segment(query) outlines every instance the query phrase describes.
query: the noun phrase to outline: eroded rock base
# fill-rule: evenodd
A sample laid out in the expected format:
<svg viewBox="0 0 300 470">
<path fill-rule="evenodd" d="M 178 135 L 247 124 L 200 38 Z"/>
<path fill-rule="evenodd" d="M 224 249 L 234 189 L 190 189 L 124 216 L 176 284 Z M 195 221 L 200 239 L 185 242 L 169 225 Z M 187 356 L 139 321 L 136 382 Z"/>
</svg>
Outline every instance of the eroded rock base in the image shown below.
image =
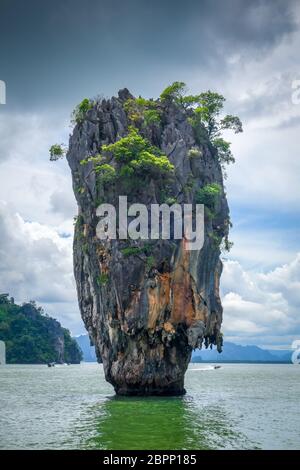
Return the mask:
<svg viewBox="0 0 300 470">
<path fill-rule="evenodd" d="M 181 396 L 186 394 L 186 391 L 184 387 L 184 380 L 172 384 L 168 387 L 163 388 L 161 387 L 156 387 L 155 385 L 151 385 L 146 387 L 141 387 L 140 385 L 132 386 L 124 385 L 124 387 L 119 388 L 115 388 L 116 394 L 122 396 Z"/>
</svg>

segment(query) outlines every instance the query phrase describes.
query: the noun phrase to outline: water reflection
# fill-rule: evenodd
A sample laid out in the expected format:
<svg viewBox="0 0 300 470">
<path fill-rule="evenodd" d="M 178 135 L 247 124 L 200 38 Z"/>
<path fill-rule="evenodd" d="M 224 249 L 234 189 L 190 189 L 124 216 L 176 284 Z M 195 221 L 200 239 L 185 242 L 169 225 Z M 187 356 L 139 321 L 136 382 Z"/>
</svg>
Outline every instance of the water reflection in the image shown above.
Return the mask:
<svg viewBox="0 0 300 470">
<path fill-rule="evenodd" d="M 171 449 L 204 449 L 244 447 L 242 436 L 233 430 L 233 426 L 221 406 L 199 406 L 199 400 L 186 396 L 187 397 L 156 398 L 111 397 L 103 403 L 92 407 L 89 411 L 90 420 L 94 423 L 93 436 L 86 439 L 82 443 L 83 447 L 88 448 L 114 450 L 121 449 L 146 449 L 151 450 L 160 449 L 164 450 Z"/>
</svg>

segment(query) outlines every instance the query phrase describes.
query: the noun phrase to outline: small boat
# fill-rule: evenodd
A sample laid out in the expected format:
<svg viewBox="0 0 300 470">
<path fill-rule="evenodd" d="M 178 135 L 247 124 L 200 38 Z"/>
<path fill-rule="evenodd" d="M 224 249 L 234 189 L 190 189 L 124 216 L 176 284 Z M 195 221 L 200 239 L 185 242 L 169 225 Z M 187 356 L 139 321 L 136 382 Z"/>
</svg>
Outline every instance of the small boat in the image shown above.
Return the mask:
<svg viewBox="0 0 300 470">
<path fill-rule="evenodd" d="M 48 363 L 47 366 L 50 367 L 54 367 L 55 366 L 55 362 L 50 362 L 52 363 Z"/>
<path fill-rule="evenodd" d="M 214 365 L 214 369 L 218 369 L 222 367 L 219 365 Z"/>
</svg>

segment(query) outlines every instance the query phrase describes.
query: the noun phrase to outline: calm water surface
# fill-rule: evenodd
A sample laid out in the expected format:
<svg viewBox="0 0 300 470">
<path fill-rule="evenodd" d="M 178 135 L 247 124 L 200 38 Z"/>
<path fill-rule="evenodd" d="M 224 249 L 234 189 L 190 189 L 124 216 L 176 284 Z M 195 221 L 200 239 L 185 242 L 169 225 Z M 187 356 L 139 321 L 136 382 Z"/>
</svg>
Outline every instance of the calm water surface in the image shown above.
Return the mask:
<svg viewBox="0 0 300 470">
<path fill-rule="evenodd" d="M 102 366 L 95 364 L 83 364 L 76 366 L 57 366 L 51 369 L 44 366 L 0 366 L 0 449 L 78 448 L 87 449 L 236 449 L 300 449 L 300 365 L 269 365 L 225 364 L 218 370 L 207 364 L 192 364 L 186 374 L 187 395 L 183 397 L 161 398 L 116 398 L 111 386 L 105 382 Z"/>
</svg>

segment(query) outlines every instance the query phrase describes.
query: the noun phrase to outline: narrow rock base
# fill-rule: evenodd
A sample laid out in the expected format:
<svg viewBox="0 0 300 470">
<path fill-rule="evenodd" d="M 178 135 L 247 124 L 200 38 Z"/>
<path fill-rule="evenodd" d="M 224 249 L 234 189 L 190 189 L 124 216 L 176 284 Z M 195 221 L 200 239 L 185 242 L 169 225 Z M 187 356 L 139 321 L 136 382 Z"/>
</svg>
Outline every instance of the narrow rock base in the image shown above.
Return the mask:
<svg viewBox="0 0 300 470">
<path fill-rule="evenodd" d="M 151 385 L 146 387 L 132 386 L 126 386 L 119 388 L 115 388 L 116 394 L 120 396 L 181 396 L 186 394 L 186 391 L 182 383 L 175 383 L 165 388 L 159 388 Z"/>
</svg>

